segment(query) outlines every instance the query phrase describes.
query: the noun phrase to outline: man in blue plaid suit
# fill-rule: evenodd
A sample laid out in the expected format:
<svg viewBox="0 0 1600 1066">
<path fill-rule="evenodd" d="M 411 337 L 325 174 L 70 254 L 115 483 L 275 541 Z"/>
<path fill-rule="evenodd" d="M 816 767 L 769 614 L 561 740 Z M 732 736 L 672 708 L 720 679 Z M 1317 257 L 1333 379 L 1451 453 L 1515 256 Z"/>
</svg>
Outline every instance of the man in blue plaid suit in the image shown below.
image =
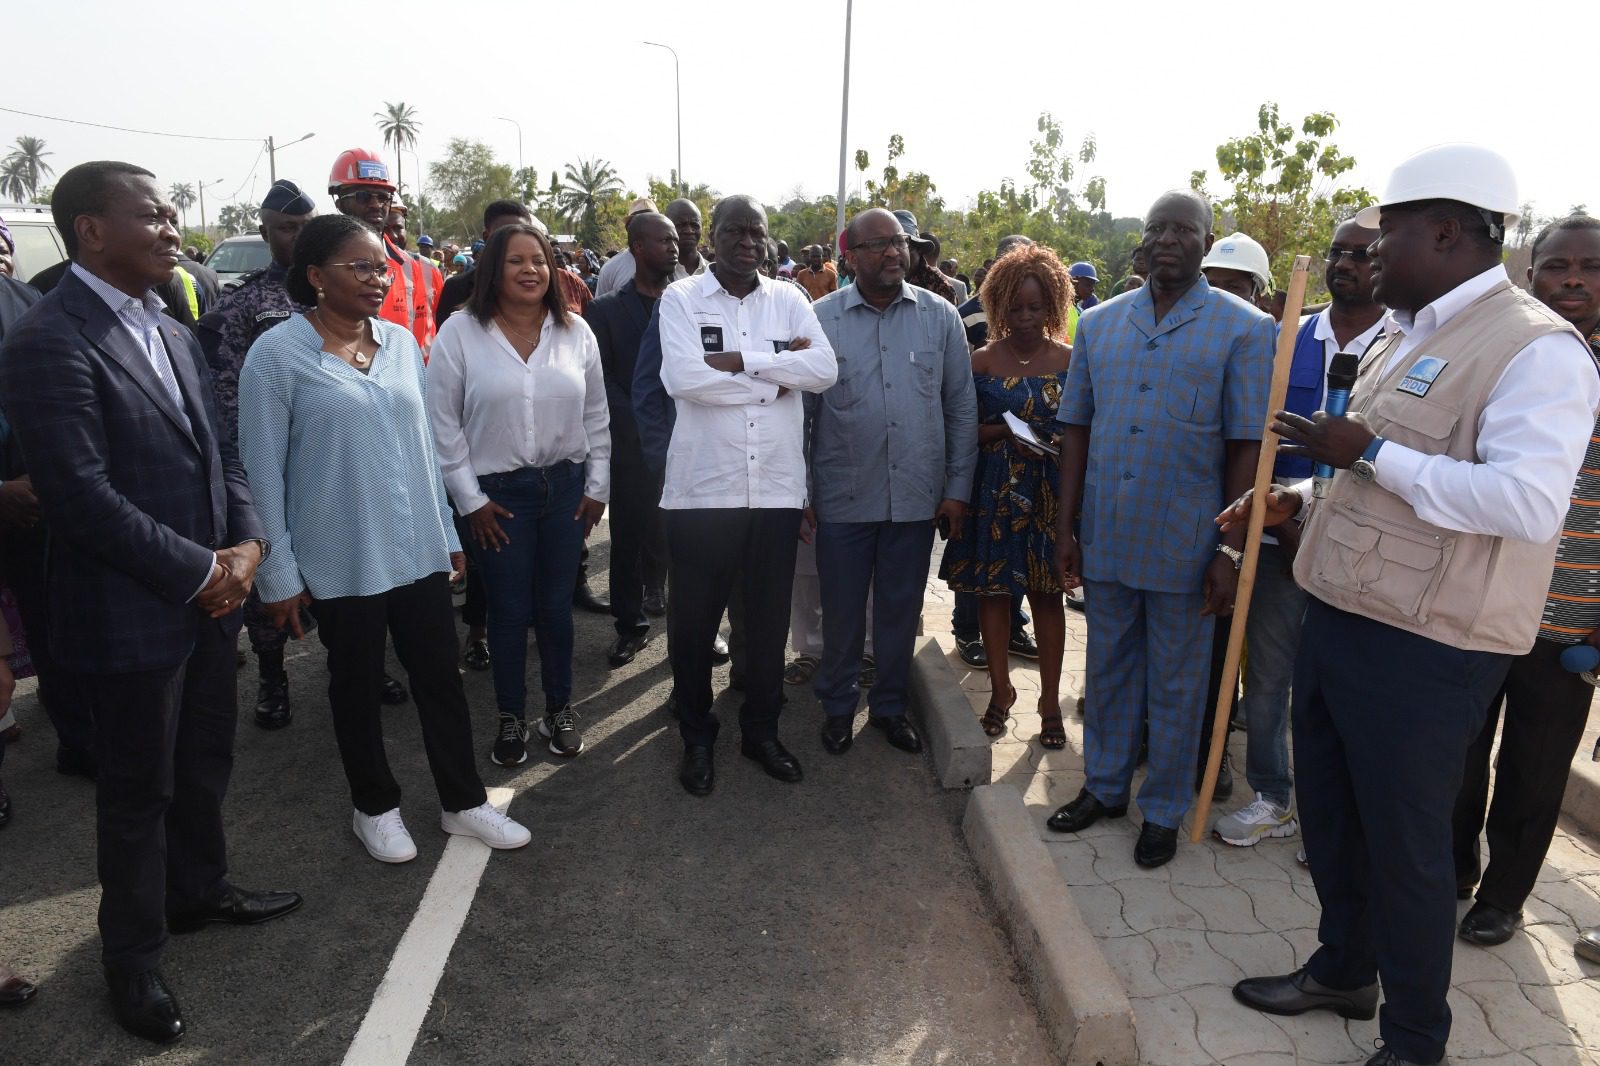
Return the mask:
<svg viewBox="0 0 1600 1066">
<path fill-rule="evenodd" d="M 171 278 L 178 260 L 177 216 L 149 172 L 125 163 L 93 162 L 62 174 L 52 197 L 52 212 L 73 261 L 57 286 L 22 317 L 0 347 L 0 402 L 17 433 L 51 537 L 45 577 L 51 644 L 93 716 L 97 762 L 97 841 L 102 959 L 117 1019 L 129 1032 L 165 1043 L 184 1035 L 183 1015 L 156 968 L 169 932 L 195 931 L 210 922 L 250 924 L 286 914 L 301 903 L 294 893 L 247 893 L 229 883 L 221 808 L 231 769 L 236 706 L 235 650 L 244 599 L 265 545 L 242 466 L 221 423 L 199 344 L 187 330 L 165 314 L 151 291 Z"/>
<path fill-rule="evenodd" d="M 1252 485 L 1270 381 L 1275 326 L 1271 317 L 1206 283 L 1199 267 L 1213 240 L 1211 207 L 1196 193 L 1163 194 L 1151 208 L 1141 243 L 1151 270 L 1146 286 L 1098 305 L 1081 317 L 1059 419 L 1067 425 L 1062 442 L 1058 563 L 1065 586 L 1086 585 L 1088 630 L 1084 789 L 1049 819 L 1051 829 L 1073 832 L 1126 811 L 1146 718 L 1149 726 L 1148 774 L 1138 796 L 1144 822 L 1134 856 L 1141 866 L 1161 866 L 1175 855 L 1177 829 L 1191 802 L 1215 619 L 1232 614 L 1243 527 L 1220 539 L 1213 521 L 1219 504 L 1236 498 Z"/>
</svg>

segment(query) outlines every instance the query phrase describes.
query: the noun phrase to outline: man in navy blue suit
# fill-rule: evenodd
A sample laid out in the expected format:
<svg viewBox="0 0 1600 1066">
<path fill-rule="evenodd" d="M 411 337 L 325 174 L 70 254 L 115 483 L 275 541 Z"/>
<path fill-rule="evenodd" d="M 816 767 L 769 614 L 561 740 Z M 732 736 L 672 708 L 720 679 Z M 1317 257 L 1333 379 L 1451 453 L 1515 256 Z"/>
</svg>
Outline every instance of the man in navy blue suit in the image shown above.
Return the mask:
<svg viewBox="0 0 1600 1066">
<path fill-rule="evenodd" d="M 18 436 L 52 540 L 45 576 L 51 643 L 63 668 L 72 671 L 94 721 L 102 956 L 117 1020 L 143 1038 L 169 1043 L 185 1033 L 181 1012 L 157 968 L 169 932 L 196 931 L 210 922 L 251 924 L 287 914 L 302 902 L 296 894 L 245 892 L 229 883 L 221 809 L 230 773 L 236 713 L 235 649 L 243 601 L 266 546 L 242 467 L 221 423 L 202 353 L 190 332 L 166 315 L 150 290 L 170 279 L 180 257 L 176 213 L 149 172 L 126 163 L 96 162 L 76 166 L 60 177 L 51 208 L 72 262 L 59 284 L 12 328 L 0 350 L 0 400 Z"/>
</svg>

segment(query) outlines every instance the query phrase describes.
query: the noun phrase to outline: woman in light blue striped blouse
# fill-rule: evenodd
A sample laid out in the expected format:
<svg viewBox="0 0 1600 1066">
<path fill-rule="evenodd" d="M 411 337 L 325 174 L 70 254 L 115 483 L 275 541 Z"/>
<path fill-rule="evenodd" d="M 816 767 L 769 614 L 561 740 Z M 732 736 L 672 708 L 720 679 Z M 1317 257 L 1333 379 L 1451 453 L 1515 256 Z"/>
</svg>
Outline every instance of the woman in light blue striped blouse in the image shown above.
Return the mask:
<svg viewBox="0 0 1600 1066">
<path fill-rule="evenodd" d="M 407 862 L 417 851 L 399 813 L 400 790 L 384 753 L 380 700 L 388 635 L 409 677 L 448 833 L 478 837 L 494 847 L 520 847 L 530 840 L 528 831 L 490 806 L 473 758 L 468 707 L 454 656 L 457 642 L 448 581 L 463 565 L 424 408 L 424 360 L 409 330 L 376 317 L 392 274 L 376 233 L 354 218 L 334 214 L 312 220 L 298 238 L 287 285 L 291 297 L 314 308 L 264 333 L 248 352 L 239 385 L 239 444 L 261 519 L 271 543 L 272 566 L 255 577 L 265 607 L 279 626 L 302 638 L 297 607 L 308 602 L 328 652 L 329 696 L 337 740 L 352 794 L 354 832 L 372 856 L 386 862 Z"/>
</svg>

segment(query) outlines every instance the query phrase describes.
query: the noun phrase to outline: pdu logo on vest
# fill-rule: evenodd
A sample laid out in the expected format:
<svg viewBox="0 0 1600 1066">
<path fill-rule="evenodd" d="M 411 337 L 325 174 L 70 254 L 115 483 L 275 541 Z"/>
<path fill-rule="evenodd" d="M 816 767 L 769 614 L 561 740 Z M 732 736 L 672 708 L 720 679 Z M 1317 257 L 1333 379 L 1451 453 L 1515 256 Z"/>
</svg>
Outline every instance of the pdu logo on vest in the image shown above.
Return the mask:
<svg viewBox="0 0 1600 1066">
<path fill-rule="evenodd" d="M 1417 397 L 1425 397 L 1435 381 L 1448 365 L 1448 361 L 1430 357 L 1422 357 L 1408 370 L 1406 375 L 1396 389 Z"/>
</svg>

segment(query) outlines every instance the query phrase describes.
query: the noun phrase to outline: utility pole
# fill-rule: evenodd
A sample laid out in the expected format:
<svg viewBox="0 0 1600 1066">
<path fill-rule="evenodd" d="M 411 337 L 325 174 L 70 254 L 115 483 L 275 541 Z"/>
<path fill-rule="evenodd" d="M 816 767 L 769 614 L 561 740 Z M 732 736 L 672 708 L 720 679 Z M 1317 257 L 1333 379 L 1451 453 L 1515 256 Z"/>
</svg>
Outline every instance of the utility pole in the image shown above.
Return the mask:
<svg viewBox="0 0 1600 1066">
<path fill-rule="evenodd" d="M 208 183 L 203 181 L 197 182 L 199 205 L 202 223 L 201 232 L 203 236 L 206 232 L 207 227 L 204 200 L 204 190 L 207 184 L 215 185 L 221 183 L 224 179 L 218 179 Z"/>
<path fill-rule="evenodd" d="M 683 172 L 681 146 L 682 138 L 681 103 L 681 79 L 678 53 L 669 45 L 645 41 L 646 45 L 662 48 L 670 52 L 674 59 L 676 110 L 677 110 L 677 166 L 676 177 L 680 193 L 686 195 L 688 186 Z"/>
<path fill-rule="evenodd" d="M 266 147 L 269 158 L 269 174 L 271 182 L 276 183 L 275 151 L 309 139 L 316 135 L 314 133 L 308 133 L 297 139 L 280 146 L 275 145 L 274 138 L 270 136 L 266 138 Z"/>
<path fill-rule="evenodd" d="M 516 127 L 518 142 L 518 167 L 517 178 L 519 194 L 523 191 L 522 186 L 524 170 L 523 141 L 521 126 L 517 120 L 497 115 L 497 120 L 508 122 Z"/>
<path fill-rule="evenodd" d="M 845 213 L 847 158 L 851 32 L 853 9 L 853 0 L 847 0 L 842 97 L 840 152 L 835 234 L 842 232 L 845 224 Z"/>
</svg>

